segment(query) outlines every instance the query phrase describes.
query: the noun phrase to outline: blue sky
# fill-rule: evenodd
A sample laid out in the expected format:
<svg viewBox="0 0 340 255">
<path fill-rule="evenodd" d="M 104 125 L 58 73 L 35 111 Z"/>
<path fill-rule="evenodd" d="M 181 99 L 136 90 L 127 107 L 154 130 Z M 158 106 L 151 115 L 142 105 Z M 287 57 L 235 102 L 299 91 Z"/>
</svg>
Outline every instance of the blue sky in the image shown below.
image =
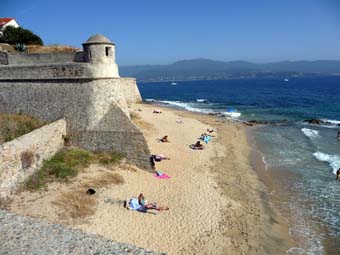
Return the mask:
<svg viewBox="0 0 340 255">
<path fill-rule="evenodd" d="M 93 34 L 102 33 L 116 43 L 117 63 L 121 65 L 160 64 L 165 64 L 184 59 L 205 58 L 228 61 L 235 60 L 243 60 L 255 62 L 266 62 L 288 60 L 340 59 L 340 0 L 235 0 L 231 1 L 223 0 L 127 0 L 123 1 L 105 0 L 90 1 L 66 0 L 51 1 L 41 0 L 0 0 L 0 17 L 14 17 L 22 27 L 29 29 L 41 36 L 45 44 L 64 44 L 79 47 Z"/>
</svg>

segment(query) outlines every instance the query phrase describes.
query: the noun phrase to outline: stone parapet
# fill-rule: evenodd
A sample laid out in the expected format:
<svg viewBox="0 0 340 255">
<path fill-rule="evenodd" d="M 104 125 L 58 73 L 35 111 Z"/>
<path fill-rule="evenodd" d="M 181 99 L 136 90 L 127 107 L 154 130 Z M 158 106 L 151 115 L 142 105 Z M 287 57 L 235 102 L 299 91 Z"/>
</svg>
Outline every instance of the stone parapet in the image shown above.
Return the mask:
<svg viewBox="0 0 340 255">
<path fill-rule="evenodd" d="M 64 143 L 63 136 L 66 135 L 66 120 L 61 119 L 33 131 L 7 143 L 0 145 L 0 199 L 7 199 L 16 191 L 20 184 L 26 180 L 36 171 L 42 166 L 44 160 L 51 158 L 56 152 L 62 148 Z"/>
</svg>

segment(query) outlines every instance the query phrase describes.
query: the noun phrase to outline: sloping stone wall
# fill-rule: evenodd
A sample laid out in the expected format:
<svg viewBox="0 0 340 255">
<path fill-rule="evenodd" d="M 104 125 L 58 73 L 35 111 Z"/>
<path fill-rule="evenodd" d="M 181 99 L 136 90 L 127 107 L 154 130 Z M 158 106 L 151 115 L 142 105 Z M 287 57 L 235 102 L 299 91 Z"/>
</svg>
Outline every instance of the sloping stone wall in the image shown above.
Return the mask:
<svg viewBox="0 0 340 255">
<path fill-rule="evenodd" d="M 136 103 L 141 103 L 142 101 L 142 99 L 136 83 L 136 79 L 134 78 L 121 78 L 121 86 L 122 92 L 126 101 L 128 105 Z"/>
<path fill-rule="evenodd" d="M 54 155 L 59 150 L 63 147 L 64 142 L 63 135 L 66 135 L 66 120 L 61 119 L 33 131 L 7 143 L 0 145 L 0 198 L 5 199 L 10 197 L 12 193 L 16 191 L 17 187 L 42 166 L 44 160 L 48 159 Z"/>
<path fill-rule="evenodd" d="M 103 79 L 55 80 L 35 81 L 33 80 L 25 82 L 5 81 L 0 81 L 0 112 L 9 113 L 24 113 L 43 120 L 52 121 L 62 118 L 65 118 L 67 122 L 67 131 L 71 138 L 73 144 L 92 151 L 115 151 L 123 154 L 131 162 L 144 169 L 150 169 L 149 156 L 149 150 L 142 132 L 131 122 L 125 98 L 121 87 L 125 85 L 121 79 Z"/>
</svg>

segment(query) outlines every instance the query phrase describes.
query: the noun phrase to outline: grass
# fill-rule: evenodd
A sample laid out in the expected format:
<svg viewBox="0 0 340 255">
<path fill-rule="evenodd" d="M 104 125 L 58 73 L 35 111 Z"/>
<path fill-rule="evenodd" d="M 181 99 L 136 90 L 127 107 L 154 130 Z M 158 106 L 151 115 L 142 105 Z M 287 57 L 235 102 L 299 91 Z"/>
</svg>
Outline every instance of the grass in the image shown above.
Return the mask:
<svg viewBox="0 0 340 255">
<path fill-rule="evenodd" d="M 96 210 L 97 201 L 96 195 L 90 195 L 86 194 L 87 188 L 97 189 L 105 187 L 109 185 L 119 185 L 124 183 L 124 178 L 120 175 L 111 171 L 106 171 L 96 175 L 95 177 L 89 178 L 83 177 L 79 183 L 77 183 L 78 187 L 73 190 L 60 193 L 55 201 L 52 203 L 56 205 L 62 210 L 62 217 L 64 220 L 68 218 L 75 219 L 80 219 L 85 218 L 94 214 Z"/>
<path fill-rule="evenodd" d="M 72 219 L 85 218 L 94 214 L 96 209 L 95 207 L 97 203 L 95 197 L 89 195 L 84 192 L 84 190 L 78 189 L 77 190 L 71 191 L 62 192 L 58 198 L 58 199 L 53 202 L 56 205 L 62 209 L 63 209 L 63 218 L 68 217 L 66 218 L 71 217 Z"/>
<path fill-rule="evenodd" d="M 88 188 L 99 188 L 107 186 L 112 184 L 119 185 L 124 183 L 125 182 L 123 177 L 116 173 L 106 172 L 89 180 L 84 183 L 84 186 Z"/>
<path fill-rule="evenodd" d="M 66 182 L 71 178 L 76 176 L 79 172 L 93 163 L 97 163 L 105 165 L 112 165 L 118 163 L 122 158 L 121 156 L 115 153 L 93 153 L 77 148 L 67 148 L 69 149 L 64 149 L 59 152 L 53 157 L 50 160 L 44 161 L 42 168 L 31 176 L 29 180 L 25 184 L 25 188 L 31 190 L 38 190 L 46 187 L 46 184 L 53 181 Z"/>
<path fill-rule="evenodd" d="M 31 117 L 26 115 L 6 114 L 0 114 L 0 144 L 10 141 L 14 139 L 30 132 L 34 130 L 35 129 L 39 128 L 45 124 L 43 121 L 35 119 Z"/>
<path fill-rule="evenodd" d="M 79 49 L 71 46 L 57 45 L 41 46 L 37 45 L 27 45 L 27 49 L 28 53 L 44 53 L 63 52 L 75 52 Z"/>
</svg>

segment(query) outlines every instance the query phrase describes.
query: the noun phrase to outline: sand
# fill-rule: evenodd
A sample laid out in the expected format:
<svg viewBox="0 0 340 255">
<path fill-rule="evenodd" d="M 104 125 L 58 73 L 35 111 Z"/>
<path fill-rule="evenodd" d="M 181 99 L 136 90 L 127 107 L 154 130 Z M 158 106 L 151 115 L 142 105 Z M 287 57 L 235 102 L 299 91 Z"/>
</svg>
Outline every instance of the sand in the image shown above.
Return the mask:
<svg viewBox="0 0 340 255">
<path fill-rule="evenodd" d="M 18 194 L 8 206 L 8 210 L 25 215 L 42 218 L 52 222 L 57 222 L 104 236 L 116 241 L 130 243 L 145 248 L 170 254 L 285 254 L 285 251 L 295 244 L 289 238 L 287 225 L 268 200 L 264 199 L 267 189 L 260 181 L 250 163 L 250 148 L 247 141 L 246 130 L 243 124 L 231 122 L 213 117 L 163 108 L 161 114 L 154 114 L 152 110 L 157 107 L 150 105 L 136 105 L 130 108 L 136 122 L 142 129 L 152 154 L 164 154 L 171 159 L 156 163 L 156 169 L 172 177 L 166 180 L 157 179 L 150 173 L 124 164 L 112 170 L 93 164 L 69 184 L 50 184 L 47 191 L 33 193 L 25 192 Z M 96 203 L 94 214 L 82 220 L 73 220 L 55 202 L 63 191 L 79 190 L 79 184 L 111 171 L 124 178 L 124 183 L 98 187 L 95 196 Z M 149 202 L 157 202 L 170 208 L 168 211 L 148 211 L 148 213 L 141 213 L 125 209 L 120 202 L 137 196 L 142 192 Z M 196 142 L 201 133 L 205 132 L 207 128 L 215 130 L 213 139 L 203 151 L 189 149 L 189 145 Z M 161 143 L 156 140 L 167 134 L 171 143 Z"/>
</svg>

